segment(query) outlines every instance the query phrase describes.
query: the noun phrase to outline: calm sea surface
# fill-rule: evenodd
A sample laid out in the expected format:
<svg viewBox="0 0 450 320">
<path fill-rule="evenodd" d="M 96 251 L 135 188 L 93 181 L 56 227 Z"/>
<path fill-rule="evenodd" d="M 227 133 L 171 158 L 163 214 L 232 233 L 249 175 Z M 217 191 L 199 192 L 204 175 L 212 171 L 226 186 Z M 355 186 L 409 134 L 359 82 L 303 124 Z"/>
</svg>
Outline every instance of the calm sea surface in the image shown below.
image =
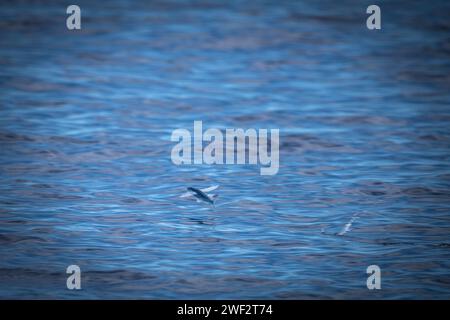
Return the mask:
<svg viewBox="0 0 450 320">
<path fill-rule="evenodd" d="M 3 0 L 0 5 L 0 298 L 125 298 L 256 298 L 295 299 L 299 298 L 392 299 L 450 298 L 450 5 L 447 1 L 378 2 L 382 10 L 382 30 L 370 31 L 366 27 L 368 1 L 152 1 L 147 3 L 115 0 L 95 3 L 81 0 L 82 31 L 69 31 L 66 27 L 66 4 Z M 280 170 L 276 176 L 261 176 L 259 165 L 209 165 L 175 166 L 171 161 L 171 132 L 179 127 L 193 131 L 193 120 L 202 120 L 204 128 L 280 128 Z M 216 208 L 178 197 L 190 186 L 202 188 L 219 184 Z M 78 264 L 82 272 L 82 291 L 71 291 L 66 289 L 66 266 Z M 382 268 L 382 290 L 368 290 L 366 268 L 374 264 Z"/>
</svg>

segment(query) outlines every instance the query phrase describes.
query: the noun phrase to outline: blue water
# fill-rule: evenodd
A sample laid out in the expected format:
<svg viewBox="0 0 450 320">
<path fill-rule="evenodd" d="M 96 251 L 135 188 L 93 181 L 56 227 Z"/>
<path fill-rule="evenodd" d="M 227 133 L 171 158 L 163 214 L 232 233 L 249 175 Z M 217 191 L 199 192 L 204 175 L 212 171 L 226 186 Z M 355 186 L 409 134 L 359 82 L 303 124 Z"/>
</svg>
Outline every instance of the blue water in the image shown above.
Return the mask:
<svg viewBox="0 0 450 320">
<path fill-rule="evenodd" d="M 367 30 L 365 10 L 371 1 L 154 1 L 148 3 L 113 0 L 104 2 L 76 1 L 82 11 L 82 31 L 66 30 L 66 4 L 1 1 L 0 10 L 0 298 L 79 298 L 239 298 L 450 299 L 450 42 L 449 3 L 444 1 L 400 1 L 378 2 L 382 10 L 382 31 Z M 174 165 L 169 157 L 174 144 L 169 138 L 175 128 L 193 129 L 193 120 L 202 120 L 205 128 L 280 128 L 280 170 L 276 176 L 261 176 L 258 165 Z M 216 207 L 179 198 L 188 186 L 201 188 L 219 184 Z M 73 264 L 81 266 L 82 291 L 66 289 L 66 267 Z M 381 290 L 366 289 L 366 267 L 375 264 L 381 268 Z"/>
</svg>

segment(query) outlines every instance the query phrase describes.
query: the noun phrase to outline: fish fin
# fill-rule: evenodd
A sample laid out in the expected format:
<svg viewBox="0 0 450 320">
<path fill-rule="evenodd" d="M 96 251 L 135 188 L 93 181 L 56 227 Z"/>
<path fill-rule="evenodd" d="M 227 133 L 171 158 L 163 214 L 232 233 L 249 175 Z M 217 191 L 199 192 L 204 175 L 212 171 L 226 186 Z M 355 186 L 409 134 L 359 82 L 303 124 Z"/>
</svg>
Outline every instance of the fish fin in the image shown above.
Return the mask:
<svg viewBox="0 0 450 320">
<path fill-rule="evenodd" d="M 181 198 L 183 198 L 192 197 L 194 194 L 192 192 L 188 192 L 183 194 L 179 197 Z"/>
<path fill-rule="evenodd" d="M 218 188 L 220 186 L 218 185 L 213 185 L 215 186 L 211 186 L 207 188 L 201 189 L 200 190 L 205 193 L 212 191 Z"/>
</svg>

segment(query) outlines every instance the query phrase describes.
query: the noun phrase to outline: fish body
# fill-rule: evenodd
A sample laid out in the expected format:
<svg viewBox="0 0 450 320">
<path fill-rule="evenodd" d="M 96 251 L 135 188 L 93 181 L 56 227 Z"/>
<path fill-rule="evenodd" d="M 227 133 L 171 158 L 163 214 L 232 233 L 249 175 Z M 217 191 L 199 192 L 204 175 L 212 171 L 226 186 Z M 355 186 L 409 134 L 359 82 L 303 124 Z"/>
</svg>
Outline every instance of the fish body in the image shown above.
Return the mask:
<svg viewBox="0 0 450 320">
<path fill-rule="evenodd" d="M 218 188 L 218 184 L 213 186 L 201 189 L 196 188 L 192 187 L 187 187 L 188 192 L 181 195 L 180 197 L 182 198 L 186 198 L 195 197 L 196 201 L 198 202 L 203 201 L 213 205 L 214 207 L 214 202 L 217 195 L 215 194 L 207 194 L 210 192 Z"/>
<path fill-rule="evenodd" d="M 193 193 L 193 195 L 198 199 L 207 202 L 211 204 L 214 204 L 214 202 L 206 193 L 199 189 L 192 187 L 188 187 L 187 190 Z"/>
</svg>

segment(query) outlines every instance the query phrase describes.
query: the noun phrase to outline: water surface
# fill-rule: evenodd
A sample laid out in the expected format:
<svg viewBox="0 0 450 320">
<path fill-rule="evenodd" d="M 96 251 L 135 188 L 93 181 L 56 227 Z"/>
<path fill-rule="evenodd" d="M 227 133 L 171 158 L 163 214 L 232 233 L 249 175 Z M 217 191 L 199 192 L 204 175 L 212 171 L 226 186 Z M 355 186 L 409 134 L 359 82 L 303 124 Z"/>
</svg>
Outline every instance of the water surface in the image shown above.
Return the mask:
<svg viewBox="0 0 450 320">
<path fill-rule="evenodd" d="M 394 1 L 382 2 L 382 31 L 369 31 L 365 25 L 367 1 L 154 1 L 146 3 L 114 0 L 105 2 L 77 1 L 82 11 L 82 31 L 67 31 L 65 7 L 56 3 L 3 1 L 0 10 L 0 298 L 119 298 L 124 299 L 147 298 L 243 298 L 450 299 L 450 92 L 450 69 L 449 4 L 444 1 L 410 2 Z M 193 131 L 193 120 L 202 120 L 205 128 L 280 128 L 280 170 L 276 176 L 260 176 L 259 166 L 175 166 L 170 159 L 172 131 L 180 127 Z M 201 188 L 220 184 L 216 208 L 179 198 L 188 185 Z M 65 269 L 74 263 L 82 269 L 82 291 L 67 291 Z M 382 290 L 368 290 L 366 268 L 374 263 L 382 269 Z"/>
</svg>

